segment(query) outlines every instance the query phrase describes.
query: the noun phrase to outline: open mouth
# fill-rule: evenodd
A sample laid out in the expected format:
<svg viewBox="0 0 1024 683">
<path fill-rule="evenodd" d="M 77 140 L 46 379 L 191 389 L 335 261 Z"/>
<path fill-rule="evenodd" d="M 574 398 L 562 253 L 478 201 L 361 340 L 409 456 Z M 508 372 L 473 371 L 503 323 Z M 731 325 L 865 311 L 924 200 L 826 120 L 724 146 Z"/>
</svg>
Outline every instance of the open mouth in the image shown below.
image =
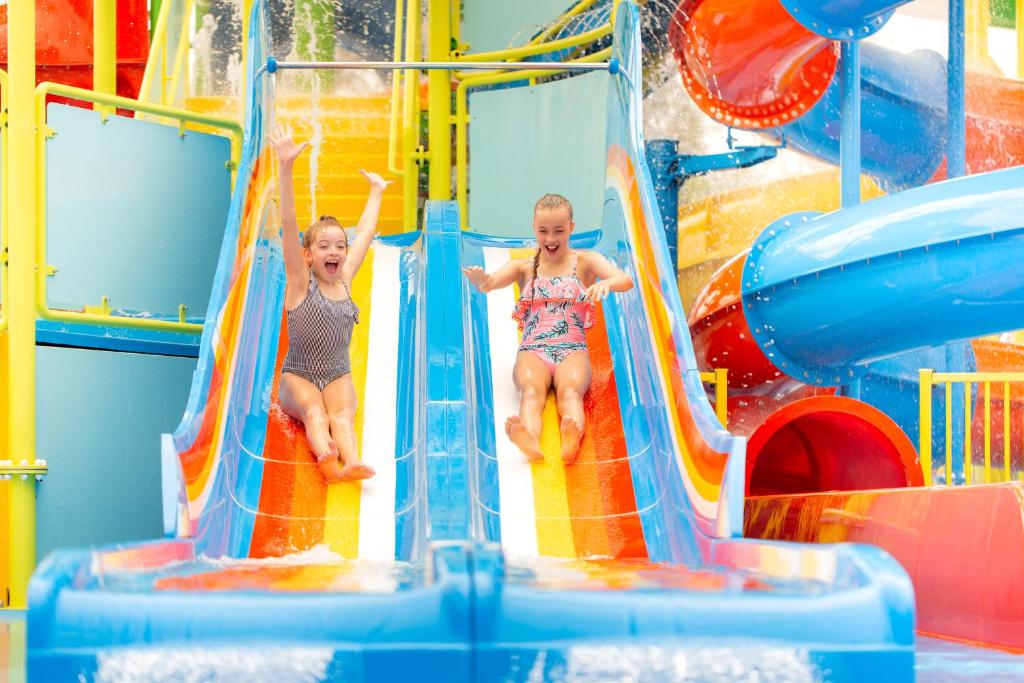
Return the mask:
<svg viewBox="0 0 1024 683">
<path fill-rule="evenodd" d="M 549 254 L 553 254 L 557 252 L 559 248 L 559 245 L 546 245 L 545 248 Z"/>
<path fill-rule="evenodd" d="M 339 262 L 336 260 L 329 260 L 325 262 L 325 270 L 329 275 L 333 275 L 337 274 L 339 267 Z"/>
</svg>

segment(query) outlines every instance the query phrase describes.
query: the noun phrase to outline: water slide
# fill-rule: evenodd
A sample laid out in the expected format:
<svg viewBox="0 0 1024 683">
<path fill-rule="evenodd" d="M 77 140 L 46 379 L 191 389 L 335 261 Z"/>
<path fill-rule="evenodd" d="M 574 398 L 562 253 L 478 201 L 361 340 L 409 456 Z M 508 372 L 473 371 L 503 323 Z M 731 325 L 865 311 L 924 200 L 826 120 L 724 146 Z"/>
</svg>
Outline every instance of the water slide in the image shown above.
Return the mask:
<svg viewBox="0 0 1024 683">
<path fill-rule="evenodd" d="M 1021 261 L 1024 169 L 1016 167 L 920 187 L 829 214 L 803 212 L 786 216 L 766 226 L 751 248 L 724 265 L 698 297 L 689 319 L 701 367 L 729 367 L 733 431 L 750 435 L 747 454 L 747 535 L 805 541 L 862 541 L 877 544 L 894 554 L 914 579 L 921 631 L 1018 649 L 1024 614 L 1019 606 L 1020 483 L 981 489 L 914 489 L 923 482 L 913 444 L 884 412 L 848 397 L 834 395 L 835 388 L 863 377 L 871 367 L 915 350 L 922 354 L 907 361 L 923 368 L 928 354 L 944 344 L 1021 327 Z M 837 159 L 837 86 L 825 87 L 835 67 L 836 45 L 807 29 L 871 33 L 890 7 L 856 18 L 800 15 L 804 3 L 754 3 L 772 19 L 769 45 L 741 31 L 750 17 L 719 12 L 723 2 L 681 3 L 679 12 L 691 23 L 675 27 L 674 42 L 687 88 L 700 106 L 718 120 L 753 129 L 781 125 L 805 147 L 828 158 Z M 865 168 L 893 190 L 941 175 L 943 108 L 921 103 L 943 94 L 946 68 L 931 55 L 921 53 L 899 63 L 883 51 L 865 46 Z M 975 170 L 1019 164 L 1021 119 L 1004 106 L 1019 94 L 1019 83 L 975 75 L 968 93 L 968 165 Z M 1004 568 L 999 577 L 988 576 L 984 601 L 955 595 L 963 581 L 982 576 L 993 562 Z M 758 58 L 776 79 L 754 84 L 736 65 Z M 880 119 L 894 125 L 871 128 Z M 810 10 L 831 12 L 836 5 Z"/>
<path fill-rule="evenodd" d="M 275 403 L 275 378 L 286 342 L 282 322 L 283 281 L 271 162 L 263 134 L 273 120 L 274 102 L 266 80 L 257 81 L 246 110 L 246 139 L 189 403 L 179 429 L 163 438 L 166 539 L 107 548 L 57 552 L 42 562 L 29 587 L 30 673 L 41 681 L 85 676 L 122 677 L 156 662 L 171 677 L 262 674 L 374 680 L 415 674 L 429 680 L 527 679 L 539 675 L 623 676 L 682 667 L 718 667 L 726 677 L 810 678 L 828 671 L 831 680 L 913 676 L 913 594 L 906 574 L 889 556 L 873 547 L 802 545 L 742 538 L 745 439 L 724 432 L 704 394 L 643 154 L 638 9 L 625 1 L 618 12 L 613 51 L 622 73 L 608 75 L 606 150 L 603 218 L 598 229 L 578 234 L 578 245 L 603 251 L 633 275 L 637 287 L 604 303 L 589 334 L 596 380 L 587 405 L 590 428 L 578 465 L 563 468 L 546 440 L 547 463 L 531 468 L 506 440 L 499 425 L 516 401 L 508 379 L 517 335 L 508 318 L 513 293 L 478 294 L 467 287 L 460 268 L 475 263 L 492 267 L 529 249 L 525 241 L 463 234 L 454 202 L 427 204 L 422 231 L 378 240 L 355 285 L 363 315 L 353 349 L 363 455 L 379 472 L 370 483 L 324 486 L 295 426 Z M 263 4 L 256 2 L 249 43 L 252 68 L 266 61 Z"/>
</svg>

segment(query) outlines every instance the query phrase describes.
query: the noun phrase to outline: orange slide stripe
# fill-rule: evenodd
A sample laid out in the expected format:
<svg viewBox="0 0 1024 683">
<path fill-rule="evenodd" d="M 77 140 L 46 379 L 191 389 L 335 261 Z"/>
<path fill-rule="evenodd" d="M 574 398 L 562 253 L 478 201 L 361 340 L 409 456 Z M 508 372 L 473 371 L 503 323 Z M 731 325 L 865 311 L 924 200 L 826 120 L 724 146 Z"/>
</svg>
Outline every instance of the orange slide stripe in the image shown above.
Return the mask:
<svg viewBox="0 0 1024 683">
<path fill-rule="evenodd" d="M 588 422 L 577 465 L 566 469 L 566 481 L 577 557 L 599 556 L 621 558 L 647 558 L 647 551 L 636 503 L 614 374 L 602 306 L 597 306 L 595 313 L 595 324 L 588 332 L 588 345 L 593 374 L 592 384 L 585 398 L 585 408 Z"/>
</svg>

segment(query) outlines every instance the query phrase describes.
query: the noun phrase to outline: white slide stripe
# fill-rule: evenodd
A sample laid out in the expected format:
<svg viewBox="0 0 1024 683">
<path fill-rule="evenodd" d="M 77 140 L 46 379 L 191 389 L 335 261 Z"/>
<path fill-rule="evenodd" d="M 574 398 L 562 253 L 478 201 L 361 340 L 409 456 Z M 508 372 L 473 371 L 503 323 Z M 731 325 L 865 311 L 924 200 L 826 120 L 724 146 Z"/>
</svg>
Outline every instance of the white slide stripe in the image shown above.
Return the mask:
<svg viewBox="0 0 1024 683">
<path fill-rule="evenodd" d="M 504 429 L 505 420 L 519 411 L 519 394 L 513 382 L 513 371 L 519 340 L 517 325 L 511 316 L 515 303 L 515 295 L 512 286 L 490 292 L 487 296 L 487 307 L 496 450 L 498 461 L 501 541 L 506 553 L 511 556 L 536 556 L 538 552 L 536 529 L 536 519 L 531 467 L 517 447 L 509 440 Z M 510 260 L 510 250 L 499 248 L 483 248 L 486 272 L 494 272 Z"/>
<path fill-rule="evenodd" d="M 366 377 L 364 395 L 361 455 L 363 461 L 375 469 L 377 475 L 363 482 L 360 503 L 359 558 L 375 560 L 393 560 L 395 556 L 395 521 L 397 368 L 400 351 L 398 347 L 401 286 L 399 268 L 400 248 L 375 245 L 374 250 Z"/>
</svg>

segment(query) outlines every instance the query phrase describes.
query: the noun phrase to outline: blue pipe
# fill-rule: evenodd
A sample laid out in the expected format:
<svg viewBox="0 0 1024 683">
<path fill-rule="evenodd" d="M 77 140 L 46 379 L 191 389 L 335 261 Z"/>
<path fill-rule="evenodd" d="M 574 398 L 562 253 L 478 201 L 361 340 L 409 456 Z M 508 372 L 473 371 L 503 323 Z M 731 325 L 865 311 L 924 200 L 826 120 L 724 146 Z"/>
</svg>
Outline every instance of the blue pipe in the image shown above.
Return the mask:
<svg viewBox="0 0 1024 683">
<path fill-rule="evenodd" d="M 840 146 L 841 194 L 841 203 L 844 208 L 860 203 L 861 145 L 861 107 L 860 51 L 858 42 L 846 41 L 841 44 L 840 80 L 841 100 L 841 142 Z"/>
<path fill-rule="evenodd" d="M 935 174 L 945 154 L 946 126 L 945 100 L 946 62 L 938 53 L 922 50 L 906 55 L 867 43 L 860 45 L 861 59 L 862 170 L 877 180 L 889 192 L 920 186 Z M 819 103 L 798 121 L 777 129 L 792 146 L 835 164 L 840 162 L 841 132 L 841 79 L 835 79 Z"/>
<path fill-rule="evenodd" d="M 830 38 L 842 40 L 860 40 L 868 37 L 883 27 L 896 8 L 912 0 L 781 0 L 783 5 L 795 20 L 812 32 Z"/>
<path fill-rule="evenodd" d="M 949 44 L 948 79 L 948 105 L 947 124 L 948 146 L 947 154 L 948 162 L 948 177 L 953 178 L 965 175 L 965 149 L 966 127 L 965 93 L 965 12 L 963 0 L 949 0 Z"/>
<path fill-rule="evenodd" d="M 671 139 L 657 139 L 646 142 L 646 157 L 651 171 L 657 204 L 662 216 L 671 262 L 674 268 L 678 269 L 678 201 L 681 179 L 677 173 L 678 149 L 678 141 Z"/>
<path fill-rule="evenodd" d="M 808 212 L 777 220 L 758 237 L 745 264 L 742 295 L 747 322 L 759 346 L 780 370 L 805 383 L 824 385 L 845 384 L 863 374 L 865 364 L 907 351 L 1024 327 L 1024 190 L 1024 166 L 926 186 L 825 215 Z"/>
</svg>

